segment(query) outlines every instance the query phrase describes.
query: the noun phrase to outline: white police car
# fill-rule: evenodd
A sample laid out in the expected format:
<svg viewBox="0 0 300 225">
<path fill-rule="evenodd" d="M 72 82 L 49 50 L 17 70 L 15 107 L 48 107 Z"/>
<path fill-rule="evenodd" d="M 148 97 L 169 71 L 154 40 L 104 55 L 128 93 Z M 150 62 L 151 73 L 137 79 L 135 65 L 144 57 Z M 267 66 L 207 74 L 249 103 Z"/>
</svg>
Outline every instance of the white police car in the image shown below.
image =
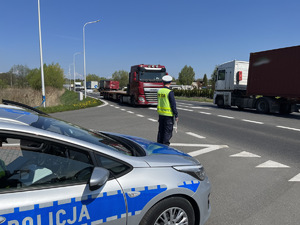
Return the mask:
<svg viewBox="0 0 300 225">
<path fill-rule="evenodd" d="M 210 215 L 210 184 L 202 166 L 197 160 L 186 154 L 175 149 L 140 138 L 118 134 L 91 131 L 53 118 L 34 109 L 29 110 L 19 106 L 0 105 L 0 225 L 60 225 L 83 224 L 92 225 L 101 224 L 118 225 L 123 224 L 132 225 L 187 224 L 185 225 L 204 224 Z M 5 104 L 17 104 L 6 100 Z"/>
</svg>

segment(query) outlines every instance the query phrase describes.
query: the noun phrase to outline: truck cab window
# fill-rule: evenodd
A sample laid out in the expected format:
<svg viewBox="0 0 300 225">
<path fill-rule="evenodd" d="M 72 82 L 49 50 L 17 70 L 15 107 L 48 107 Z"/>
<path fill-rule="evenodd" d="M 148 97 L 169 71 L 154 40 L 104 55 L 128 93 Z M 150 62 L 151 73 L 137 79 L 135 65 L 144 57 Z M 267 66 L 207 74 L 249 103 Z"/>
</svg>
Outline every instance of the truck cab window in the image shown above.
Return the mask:
<svg viewBox="0 0 300 225">
<path fill-rule="evenodd" d="M 225 72 L 227 71 L 223 70 L 219 70 L 218 73 L 218 80 L 225 80 Z"/>
</svg>

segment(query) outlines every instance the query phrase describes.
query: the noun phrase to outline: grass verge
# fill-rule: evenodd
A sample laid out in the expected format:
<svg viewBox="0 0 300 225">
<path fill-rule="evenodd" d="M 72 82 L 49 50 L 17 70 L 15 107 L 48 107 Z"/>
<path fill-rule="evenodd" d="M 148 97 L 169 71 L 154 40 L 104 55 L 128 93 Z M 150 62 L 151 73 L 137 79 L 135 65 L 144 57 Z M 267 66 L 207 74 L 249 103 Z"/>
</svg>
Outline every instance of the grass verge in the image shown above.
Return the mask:
<svg viewBox="0 0 300 225">
<path fill-rule="evenodd" d="M 38 107 L 38 109 L 46 113 L 51 113 L 67 111 L 81 109 L 98 106 L 102 104 L 103 104 L 103 102 L 99 100 L 89 97 L 84 98 L 82 101 L 79 101 L 78 93 L 72 91 L 66 90 L 62 96 L 61 95 L 60 100 L 61 104 L 56 106 L 47 107 L 43 108 L 44 107 Z"/>
</svg>

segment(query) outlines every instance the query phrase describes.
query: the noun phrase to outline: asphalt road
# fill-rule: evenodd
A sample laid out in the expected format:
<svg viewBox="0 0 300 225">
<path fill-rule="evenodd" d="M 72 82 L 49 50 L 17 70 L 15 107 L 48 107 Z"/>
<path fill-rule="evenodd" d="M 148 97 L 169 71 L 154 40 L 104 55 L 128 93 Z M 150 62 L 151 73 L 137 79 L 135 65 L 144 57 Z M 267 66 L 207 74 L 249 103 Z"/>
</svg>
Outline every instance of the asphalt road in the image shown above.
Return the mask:
<svg viewBox="0 0 300 225">
<path fill-rule="evenodd" d="M 211 202 L 212 206 L 212 214 L 206 225 L 283 225 L 294 225 L 299 224 L 300 218 L 299 210 L 300 204 L 299 194 L 300 190 L 300 113 L 293 113 L 287 116 L 271 115 L 261 115 L 252 110 L 242 111 L 235 109 L 220 109 L 209 103 L 204 103 L 181 101 L 176 101 L 179 114 L 178 132 L 173 134 L 171 141 L 172 146 L 190 154 L 198 159 L 204 166 L 212 184 Z M 158 127 L 157 114 L 154 107 L 133 107 L 109 101 L 104 106 L 69 112 L 55 113 L 54 116 L 88 128 L 128 134 L 143 137 L 155 141 Z"/>
</svg>

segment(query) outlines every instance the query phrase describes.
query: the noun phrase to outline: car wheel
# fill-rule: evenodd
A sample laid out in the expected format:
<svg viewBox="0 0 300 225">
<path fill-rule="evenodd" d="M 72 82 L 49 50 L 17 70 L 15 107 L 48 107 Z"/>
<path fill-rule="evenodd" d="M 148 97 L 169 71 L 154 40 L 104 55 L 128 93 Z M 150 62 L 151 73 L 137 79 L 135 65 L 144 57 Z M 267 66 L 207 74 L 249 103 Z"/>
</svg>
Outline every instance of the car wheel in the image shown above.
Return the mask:
<svg viewBox="0 0 300 225">
<path fill-rule="evenodd" d="M 146 213 L 141 222 L 140 225 L 163 225 L 168 224 L 189 225 L 194 225 L 195 219 L 195 214 L 192 206 L 190 202 L 187 200 L 183 198 L 179 197 L 172 197 L 163 200 L 155 205 Z"/>
</svg>

